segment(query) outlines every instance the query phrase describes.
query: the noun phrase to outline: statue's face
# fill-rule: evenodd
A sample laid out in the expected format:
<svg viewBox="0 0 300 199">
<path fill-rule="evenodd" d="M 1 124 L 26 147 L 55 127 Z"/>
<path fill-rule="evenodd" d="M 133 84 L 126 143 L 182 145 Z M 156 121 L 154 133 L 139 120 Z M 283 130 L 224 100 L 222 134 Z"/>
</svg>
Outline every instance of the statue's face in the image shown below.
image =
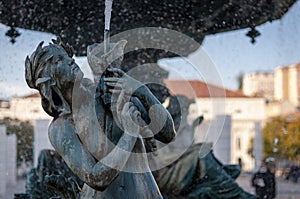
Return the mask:
<svg viewBox="0 0 300 199">
<path fill-rule="evenodd" d="M 73 58 L 69 57 L 67 53 L 62 49 L 58 48 L 54 53 L 53 59 L 53 63 L 55 68 L 55 75 L 56 79 L 61 87 L 72 87 L 76 80 L 81 80 L 83 77 L 83 73 L 75 62 Z"/>
</svg>

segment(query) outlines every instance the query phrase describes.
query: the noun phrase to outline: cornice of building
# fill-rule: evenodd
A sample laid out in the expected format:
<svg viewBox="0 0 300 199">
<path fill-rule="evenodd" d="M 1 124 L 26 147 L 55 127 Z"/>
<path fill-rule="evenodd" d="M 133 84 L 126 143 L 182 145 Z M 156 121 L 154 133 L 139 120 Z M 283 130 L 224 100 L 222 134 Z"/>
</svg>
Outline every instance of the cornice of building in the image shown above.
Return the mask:
<svg viewBox="0 0 300 199">
<path fill-rule="evenodd" d="M 291 65 L 281 66 L 276 67 L 275 70 L 288 70 L 294 68 L 300 69 L 300 62 L 292 64 Z"/>
<path fill-rule="evenodd" d="M 249 97 L 245 95 L 240 91 L 235 91 L 231 90 L 218 86 L 209 84 L 199 80 L 171 80 L 165 79 L 164 82 L 170 91 L 171 95 L 184 95 L 189 98 L 225 98 L 223 97 L 230 98 L 249 98 Z"/>
</svg>

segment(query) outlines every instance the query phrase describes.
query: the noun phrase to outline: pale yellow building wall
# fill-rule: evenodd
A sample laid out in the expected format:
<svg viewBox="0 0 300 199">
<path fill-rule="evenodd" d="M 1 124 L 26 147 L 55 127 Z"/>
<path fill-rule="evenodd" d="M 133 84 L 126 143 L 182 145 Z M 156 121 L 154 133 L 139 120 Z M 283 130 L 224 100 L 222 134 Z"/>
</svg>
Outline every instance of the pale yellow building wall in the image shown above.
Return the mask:
<svg viewBox="0 0 300 199">
<path fill-rule="evenodd" d="M 299 106 L 300 104 L 300 64 L 296 64 L 291 67 L 292 71 L 292 80 L 291 84 L 293 84 L 293 87 L 289 87 L 290 89 L 289 93 L 290 93 L 291 98 L 291 102 L 296 106 Z"/>
<path fill-rule="evenodd" d="M 283 73 L 282 86 L 283 84 L 282 89 L 282 91 L 283 95 L 281 99 L 282 100 L 289 100 L 289 95 L 290 91 L 289 86 L 289 74 L 288 69 L 283 69 Z"/>
<path fill-rule="evenodd" d="M 39 119 L 51 119 L 51 117 L 46 114 L 42 107 L 41 103 L 41 99 L 38 97 L 33 97 L 31 98 L 14 98 L 10 101 L 10 105 L 9 109 L 0 109 L 0 119 L 2 119 L 6 117 L 15 118 L 23 121 L 28 120 L 33 121 Z"/>
<path fill-rule="evenodd" d="M 288 95 L 289 97 L 289 71 L 287 67 L 280 67 L 275 69 L 275 82 L 274 86 L 275 99 L 280 101 L 284 100 L 288 100 L 289 99 Z"/>
<path fill-rule="evenodd" d="M 244 75 L 243 80 L 243 93 L 248 96 L 259 95 L 265 97 L 269 99 L 273 99 L 274 97 L 274 74 L 270 72 L 255 72 L 257 73 L 252 73 Z"/>
<path fill-rule="evenodd" d="M 267 104 L 266 105 L 265 110 L 266 114 L 266 118 L 270 118 L 275 117 L 287 115 L 295 112 L 295 107 L 292 103 L 287 100 L 286 100 L 279 102 L 280 101 L 271 102 Z"/>
<path fill-rule="evenodd" d="M 256 80 L 256 76 L 253 76 L 256 74 L 246 74 L 245 76 L 244 74 L 243 81 L 243 92 L 244 94 L 249 96 L 253 95 L 257 92 L 258 86 L 257 87 L 258 82 Z"/>
<path fill-rule="evenodd" d="M 283 80 L 283 74 L 282 70 L 279 69 L 281 68 L 276 68 L 274 72 L 274 96 L 275 100 L 279 100 L 282 99 L 283 93 L 282 94 L 283 82 L 282 84 Z"/>
<path fill-rule="evenodd" d="M 290 67 L 288 71 L 288 98 L 290 102 L 296 106 L 298 105 L 298 85 L 297 81 L 298 75 L 297 71 L 298 72 L 296 67 Z"/>
<path fill-rule="evenodd" d="M 295 107 L 299 106 L 300 98 L 300 69 L 300 64 L 298 63 L 299 64 L 294 64 L 289 66 L 283 67 L 279 67 L 275 69 L 274 87 L 275 99 L 281 101 L 289 100 Z"/>
</svg>

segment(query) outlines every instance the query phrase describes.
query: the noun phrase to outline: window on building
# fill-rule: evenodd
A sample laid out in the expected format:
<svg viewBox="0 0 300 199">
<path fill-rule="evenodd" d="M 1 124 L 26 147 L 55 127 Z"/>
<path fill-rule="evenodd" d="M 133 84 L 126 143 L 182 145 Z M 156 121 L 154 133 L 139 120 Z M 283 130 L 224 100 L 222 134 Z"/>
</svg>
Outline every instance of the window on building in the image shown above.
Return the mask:
<svg viewBox="0 0 300 199">
<path fill-rule="evenodd" d="M 239 157 L 238 160 L 238 164 L 240 167 L 241 169 L 243 166 L 243 162 L 241 157 Z"/>
<path fill-rule="evenodd" d="M 236 142 L 237 142 L 236 146 L 237 144 L 237 150 L 241 150 L 241 142 L 240 138 L 237 138 Z"/>
<path fill-rule="evenodd" d="M 241 113 L 242 112 L 241 109 L 237 109 L 236 108 L 235 113 Z"/>
</svg>

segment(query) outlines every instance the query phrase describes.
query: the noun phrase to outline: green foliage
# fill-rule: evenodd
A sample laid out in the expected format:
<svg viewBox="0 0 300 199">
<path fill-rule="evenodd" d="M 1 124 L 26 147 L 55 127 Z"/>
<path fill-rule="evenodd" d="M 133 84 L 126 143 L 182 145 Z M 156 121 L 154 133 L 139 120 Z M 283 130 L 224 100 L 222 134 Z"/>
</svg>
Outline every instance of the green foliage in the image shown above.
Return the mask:
<svg viewBox="0 0 300 199">
<path fill-rule="evenodd" d="M 0 124 L 2 124 L 6 126 L 7 134 L 14 134 L 16 135 L 17 143 L 17 163 L 26 162 L 32 162 L 33 160 L 33 128 L 32 124 L 28 121 L 21 121 L 16 119 L 6 118 L 1 120 L 0 119 Z"/>
<path fill-rule="evenodd" d="M 238 85 L 238 89 L 242 89 L 243 87 L 243 77 L 244 75 L 241 71 L 236 78 Z"/>
<path fill-rule="evenodd" d="M 267 123 L 263 130 L 264 148 L 264 156 L 266 157 L 271 156 L 281 158 L 286 158 L 290 160 L 295 160 L 299 159 L 300 151 L 300 118 L 276 118 L 271 121 Z"/>
</svg>

